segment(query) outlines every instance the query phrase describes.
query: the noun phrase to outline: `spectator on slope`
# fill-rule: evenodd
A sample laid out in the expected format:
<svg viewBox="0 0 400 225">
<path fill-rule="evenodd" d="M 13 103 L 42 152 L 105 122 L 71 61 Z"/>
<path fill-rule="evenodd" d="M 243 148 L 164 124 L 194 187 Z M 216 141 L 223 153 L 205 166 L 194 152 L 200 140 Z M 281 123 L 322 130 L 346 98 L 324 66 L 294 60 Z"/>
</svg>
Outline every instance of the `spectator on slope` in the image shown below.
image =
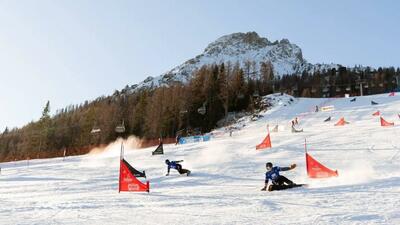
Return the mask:
<svg viewBox="0 0 400 225">
<path fill-rule="evenodd" d="M 286 171 L 294 169 L 296 166 L 296 164 L 293 164 L 289 167 L 281 167 L 277 166 L 273 167 L 273 163 L 270 162 L 266 163 L 266 167 L 267 171 L 265 175 L 265 186 L 260 190 L 262 191 L 266 191 L 268 187 L 268 191 L 279 190 L 287 189 L 289 188 L 301 186 L 296 184 L 295 183 L 284 176 L 280 175 L 280 171 Z M 268 184 L 271 179 L 271 185 L 268 186 Z"/>
<path fill-rule="evenodd" d="M 181 164 L 178 163 L 183 162 L 183 160 L 175 161 L 170 161 L 167 159 L 166 158 L 165 163 L 166 163 L 168 167 L 167 166 L 168 171 L 166 175 L 167 176 L 169 175 L 170 171 L 170 169 L 175 169 L 181 174 L 186 174 L 188 176 L 190 175 L 191 171 L 186 169 L 183 169 Z"/>
</svg>

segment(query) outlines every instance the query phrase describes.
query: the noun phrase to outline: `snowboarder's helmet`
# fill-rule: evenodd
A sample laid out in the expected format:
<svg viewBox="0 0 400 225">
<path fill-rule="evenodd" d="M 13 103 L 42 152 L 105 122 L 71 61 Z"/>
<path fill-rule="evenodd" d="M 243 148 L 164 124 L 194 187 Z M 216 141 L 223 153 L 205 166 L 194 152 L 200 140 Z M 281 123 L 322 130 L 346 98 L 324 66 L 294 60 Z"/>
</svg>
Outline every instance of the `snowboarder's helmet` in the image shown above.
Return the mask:
<svg viewBox="0 0 400 225">
<path fill-rule="evenodd" d="M 170 162 L 167 158 L 165 161 L 166 164 L 169 164 Z"/>
<path fill-rule="evenodd" d="M 271 170 L 273 166 L 274 165 L 270 162 L 266 163 L 266 166 L 267 170 Z"/>
</svg>

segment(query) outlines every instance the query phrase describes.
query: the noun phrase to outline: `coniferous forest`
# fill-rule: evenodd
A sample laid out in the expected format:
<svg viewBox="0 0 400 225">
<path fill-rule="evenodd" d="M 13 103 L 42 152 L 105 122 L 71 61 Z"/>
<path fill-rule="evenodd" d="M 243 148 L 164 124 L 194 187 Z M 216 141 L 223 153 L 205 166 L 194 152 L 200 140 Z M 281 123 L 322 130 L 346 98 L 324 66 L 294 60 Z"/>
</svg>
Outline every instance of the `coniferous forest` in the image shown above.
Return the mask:
<svg viewBox="0 0 400 225">
<path fill-rule="evenodd" d="M 190 81 L 186 84 L 178 83 L 173 83 L 166 86 L 132 92 L 129 86 L 108 96 L 104 96 L 78 105 L 71 105 L 52 113 L 50 101 L 44 106 L 41 118 L 20 128 L 6 128 L 0 135 L 0 161 L 7 161 L 38 158 L 58 157 L 62 155 L 65 149 L 71 155 L 87 153 L 92 147 L 108 144 L 116 139 L 118 135 L 115 131 L 115 127 L 123 123 L 126 129 L 124 136 L 134 135 L 143 139 L 174 138 L 179 132 L 182 136 L 207 132 L 216 127 L 218 122 L 231 112 L 247 111 L 252 112 L 258 108 L 258 102 L 261 96 L 276 92 L 283 92 L 298 97 L 342 97 L 346 94 L 353 96 L 361 95 L 361 89 L 364 95 L 383 93 L 393 91 L 399 88 L 400 68 L 384 68 L 372 69 L 368 67 L 357 67 L 351 68 L 341 67 L 327 70 L 287 75 L 280 77 L 274 76 L 272 65 L 269 61 L 261 64 L 258 71 L 252 62 L 246 62 L 242 67 L 237 63 L 229 63 L 205 66 L 194 72 Z"/>
</svg>

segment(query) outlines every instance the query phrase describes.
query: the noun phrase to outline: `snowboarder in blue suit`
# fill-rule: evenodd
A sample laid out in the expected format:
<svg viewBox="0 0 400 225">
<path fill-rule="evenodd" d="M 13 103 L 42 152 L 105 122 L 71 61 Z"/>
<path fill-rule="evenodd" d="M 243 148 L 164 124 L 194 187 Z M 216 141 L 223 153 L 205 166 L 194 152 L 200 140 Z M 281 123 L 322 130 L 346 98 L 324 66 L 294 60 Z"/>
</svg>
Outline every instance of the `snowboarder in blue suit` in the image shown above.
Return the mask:
<svg viewBox="0 0 400 225">
<path fill-rule="evenodd" d="M 167 176 L 169 175 L 170 171 L 170 169 L 175 169 L 181 174 L 186 174 L 188 176 L 190 175 L 191 171 L 186 169 L 183 169 L 181 164 L 178 163 L 183 162 L 183 160 L 175 161 L 171 161 L 167 159 L 166 158 L 165 163 L 166 163 L 168 167 L 168 171 L 166 175 Z"/>
<path fill-rule="evenodd" d="M 265 175 L 265 186 L 260 190 L 262 191 L 266 191 L 268 187 L 268 191 L 281 190 L 296 187 L 301 186 L 303 185 L 298 185 L 284 176 L 280 175 L 280 171 L 288 171 L 294 169 L 296 166 L 296 164 L 293 164 L 289 167 L 281 167 L 277 166 L 273 167 L 273 163 L 269 162 L 267 164 L 266 162 L 266 167 L 267 171 Z M 270 179 L 272 184 L 268 186 L 268 185 Z"/>
</svg>

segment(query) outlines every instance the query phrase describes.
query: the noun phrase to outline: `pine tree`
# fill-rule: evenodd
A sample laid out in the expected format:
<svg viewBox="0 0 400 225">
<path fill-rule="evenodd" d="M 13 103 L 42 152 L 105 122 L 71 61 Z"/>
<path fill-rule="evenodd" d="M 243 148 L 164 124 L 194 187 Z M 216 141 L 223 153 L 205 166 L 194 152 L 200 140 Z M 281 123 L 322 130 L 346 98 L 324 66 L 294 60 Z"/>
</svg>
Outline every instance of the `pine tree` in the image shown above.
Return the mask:
<svg viewBox="0 0 400 225">
<path fill-rule="evenodd" d="M 145 92 L 141 93 L 139 97 L 139 100 L 137 104 L 133 113 L 133 118 L 132 133 L 140 137 L 143 137 L 143 135 L 145 132 L 145 124 L 146 110 L 148 102 L 148 98 L 146 90 Z"/>
<path fill-rule="evenodd" d="M 233 100 L 233 107 L 234 109 L 239 111 L 245 109 L 247 106 L 247 99 L 245 99 L 249 96 L 246 96 L 247 92 L 247 88 L 244 76 L 244 71 L 240 68 L 238 63 L 234 65 L 233 73 L 232 88 L 234 91 L 233 95 L 231 99 Z"/>
<path fill-rule="evenodd" d="M 50 110 L 50 101 L 47 101 L 47 102 L 42 112 L 42 115 L 41 120 L 45 120 L 50 118 L 50 114 L 49 116 Z"/>
<path fill-rule="evenodd" d="M 272 92 L 272 83 L 274 78 L 273 75 L 273 70 L 271 62 L 262 62 L 260 66 L 260 70 L 261 84 L 261 94 L 264 95 Z"/>
<path fill-rule="evenodd" d="M 2 135 L 6 135 L 10 132 L 9 131 L 8 127 L 6 127 L 2 134 Z"/>
<path fill-rule="evenodd" d="M 218 79 L 220 93 L 219 94 L 219 98 L 222 102 L 224 110 L 224 117 L 226 117 L 228 113 L 229 101 L 229 90 L 228 75 L 230 70 L 230 66 L 229 64 L 227 70 L 225 70 L 225 66 L 223 62 L 220 67 L 219 76 L 219 81 Z"/>
</svg>

